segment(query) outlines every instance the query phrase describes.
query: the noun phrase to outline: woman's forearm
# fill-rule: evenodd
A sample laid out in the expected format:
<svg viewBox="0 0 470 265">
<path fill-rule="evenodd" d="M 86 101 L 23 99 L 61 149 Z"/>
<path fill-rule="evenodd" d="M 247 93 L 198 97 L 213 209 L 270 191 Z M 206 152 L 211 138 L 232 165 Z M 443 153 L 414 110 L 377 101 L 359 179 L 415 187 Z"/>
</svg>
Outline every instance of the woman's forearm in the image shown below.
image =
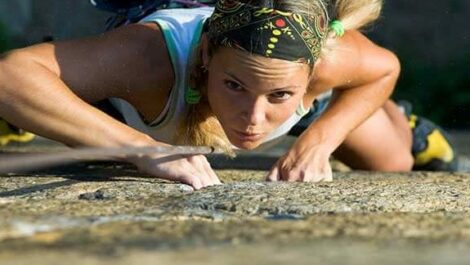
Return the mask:
<svg viewBox="0 0 470 265">
<path fill-rule="evenodd" d="M 338 90 L 334 91 L 330 104 L 323 114 L 313 123 L 310 126 L 304 134 L 303 138 L 308 141 L 328 146 L 332 152 L 343 142 L 347 135 L 362 123 L 384 104 L 391 94 L 395 86 L 398 74 L 398 72 L 390 72 L 390 73 L 372 83 L 358 87 Z"/>
<path fill-rule="evenodd" d="M 59 141 L 72 146 L 104 146 L 147 145 L 155 142 L 149 137 L 119 122 L 85 102 L 72 92 L 62 80 L 54 73 L 45 67 L 29 59 L 25 55 L 15 54 L 12 56 L 6 56 L 0 60 L 0 116 L 15 125 L 24 129 L 45 137 Z"/>
</svg>

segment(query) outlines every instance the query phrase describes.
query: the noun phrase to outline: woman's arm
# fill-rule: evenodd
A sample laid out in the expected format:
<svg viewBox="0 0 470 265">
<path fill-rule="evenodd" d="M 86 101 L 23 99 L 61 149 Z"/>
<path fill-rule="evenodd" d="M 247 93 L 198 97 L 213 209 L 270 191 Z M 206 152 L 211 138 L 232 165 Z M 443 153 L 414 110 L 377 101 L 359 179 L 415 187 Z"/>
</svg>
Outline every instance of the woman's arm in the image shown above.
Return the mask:
<svg viewBox="0 0 470 265">
<path fill-rule="evenodd" d="M 99 36 L 86 39 L 53 43 L 46 43 L 12 51 L 1 58 L 0 65 L 0 116 L 17 126 L 46 137 L 60 141 L 70 145 L 103 146 L 142 145 L 152 142 L 149 137 L 115 120 L 88 104 L 109 97 L 119 97 L 127 100 L 148 115 L 158 115 L 159 105 L 163 107 L 172 82 L 173 75 L 170 61 L 161 35 L 155 23 L 147 25 L 133 25 Z M 148 108 L 149 104 L 139 99 L 153 99 L 153 109 Z"/>
<path fill-rule="evenodd" d="M 290 150 L 276 163 L 267 177 L 268 180 L 309 181 L 331 180 L 332 176 L 329 158 L 335 149 L 343 142 L 347 135 L 363 122 L 385 103 L 392 92 L 399 74 L 400 68 L 397 58 L 390 52 L 375 45 L 360 33 L 352 30 L 340 39 L 329 57 L 318 62 L 315 69 L 315 75 L 306 98 L 313 98 L 322 92 L 333 88 L 333 97 L 327 109 L 297 140 Z"/>
<path fill-rule="evenodd" d="M 315 91 L 322 88 L 333 88 L 333 95 L 329 106 L 321 116 L 304 133 L 306 140 L 317 142 L 329 147 L 330 151 L 334 151 L 343 141 L 348 134 L 362 123 L 384 104 L 394 90 L 400 71 L 400 64 L 396 56 L 389 51 L 374 44 L 358 31 L 351 31 L 338 40 L 338 44 L 330 58 L 320 61 L 315 73 L 317 77 L 312 84 L 311 90 Z"/>
<path fill-rule="evenodd" d="M 42 44 L 10 52 L 0 59 L 0 116 L 19 127 L 43 136 L 74 146 L 86 146 L 107 147 L 163 145 L 144 134 L 115 120 L 89 104 L 109 97 L 117 97 L 127 100 L 149 120 L 157 116 L 163 109 L 174 80 L 174 75 L 163 37 L 156 24 L 127 26 L 101 36 L 80 40 Z M 141 171 L 151 175 L 192 185 L 196 189 L 221 183 L 203 155 L 186 156 L 180 155 L 170 157 L 163 154 L 150 155 L 129 157 L 128 161 L 134 163 Z"/>
</svg>

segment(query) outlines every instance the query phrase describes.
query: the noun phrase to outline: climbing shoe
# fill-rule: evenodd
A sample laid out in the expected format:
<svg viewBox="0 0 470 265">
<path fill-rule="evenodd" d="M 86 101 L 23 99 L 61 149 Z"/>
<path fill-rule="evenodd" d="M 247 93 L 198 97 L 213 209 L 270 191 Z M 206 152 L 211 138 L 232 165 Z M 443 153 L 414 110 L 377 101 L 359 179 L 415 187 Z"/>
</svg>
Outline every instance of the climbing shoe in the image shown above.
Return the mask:
<svg viewBox="0 0 470 265">
<path fill-rule="evenodd" d="M 412 143 L 412 154 L 414 158 L 414 163 L 413 170 L 438 171 L 455 171 L 458 169 L 455 149 L 444 130 L 428 119 L 412 114 L 412 107 L 410 103 L 406 101 L 399 101 L 398 105 L 407 117 L 412 133 L 413 138 Z"/>
<path fill-rule="evenodd" d="M 18 128 L 10 124 L 6 121 L 0 118 L 0 148 L 1 146 L 5 146 L 8 144 L 12 142 L 22 143 L 26 143 L 31 141 L 34 139 L 35 135 Z"/>
</svg>

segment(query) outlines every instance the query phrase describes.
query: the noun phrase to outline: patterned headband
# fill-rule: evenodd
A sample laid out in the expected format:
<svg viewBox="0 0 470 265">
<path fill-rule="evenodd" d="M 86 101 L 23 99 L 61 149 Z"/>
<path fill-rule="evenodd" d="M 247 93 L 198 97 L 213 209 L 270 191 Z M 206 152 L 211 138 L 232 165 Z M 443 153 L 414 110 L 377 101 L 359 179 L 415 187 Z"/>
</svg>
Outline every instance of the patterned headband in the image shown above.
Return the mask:
<svg viewBox="0 0 470 265">
<path fill-rule="evenodd" d="M 236 48 L 267 57 L 295 61 L 302 60 L 309 64 L 313 64 L 318 58 L 320 54 L 323 42 L 328 32 L 328 27 L 329 19 L 325 5 L 321 0 L 318 1 L 319 5 L 316 10 L 311 10 L 312 16 L 307 16 L 291 12 L 283 11 L 265 7 L 259 7 L 233 0 L 219 0 L 210 19 L 209 32 L 209 38 L 217 44 L 223 46 Z"/>
</svg>

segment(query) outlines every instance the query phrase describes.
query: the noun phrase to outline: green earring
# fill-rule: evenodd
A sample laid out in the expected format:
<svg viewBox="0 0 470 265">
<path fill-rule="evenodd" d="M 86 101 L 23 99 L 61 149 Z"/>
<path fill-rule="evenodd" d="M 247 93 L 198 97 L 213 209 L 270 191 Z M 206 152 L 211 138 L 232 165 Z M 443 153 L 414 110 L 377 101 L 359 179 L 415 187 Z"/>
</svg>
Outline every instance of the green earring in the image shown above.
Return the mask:
<svg viewBox="0 0 470 265">
<path fill-rule="evenodd" d="M 190 87 L 188 87 L 187 91 L 186 89 L 185 100 L 187 104 L 193 105 L 198 104 L 201 98 L 201 93 L 197 90 L 194 89 Z"/>
</svg>

